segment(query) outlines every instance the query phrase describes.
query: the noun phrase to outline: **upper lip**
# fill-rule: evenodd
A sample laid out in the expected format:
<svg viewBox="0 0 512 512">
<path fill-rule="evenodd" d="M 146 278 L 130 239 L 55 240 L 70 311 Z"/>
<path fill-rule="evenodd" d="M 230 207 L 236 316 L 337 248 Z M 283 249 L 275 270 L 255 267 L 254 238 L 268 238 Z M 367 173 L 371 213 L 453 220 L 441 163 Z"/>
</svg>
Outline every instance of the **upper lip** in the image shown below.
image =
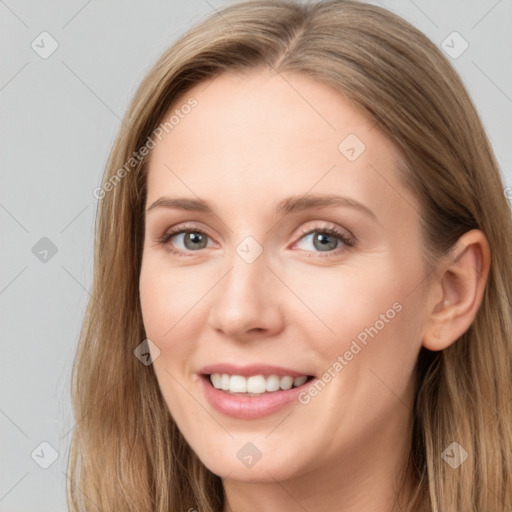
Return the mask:
<svg viewBox="0 0 512 512">
<path fill-rule="evenodd" d="M 208 365 L 200 369 L 198 373 L 210 375 L 214 373 L 245 376 L 246 377 L 258 375 L 262 375 L 267 376 L 271 375 L 299 377 L 304 375 L 308 376 L 313 375 L 307 372 L 302 372 L 278 366 L 266 364 L 252 364 L 240 366 L 229 363 L 218 363 L 214 364 Z"/>
</svg>

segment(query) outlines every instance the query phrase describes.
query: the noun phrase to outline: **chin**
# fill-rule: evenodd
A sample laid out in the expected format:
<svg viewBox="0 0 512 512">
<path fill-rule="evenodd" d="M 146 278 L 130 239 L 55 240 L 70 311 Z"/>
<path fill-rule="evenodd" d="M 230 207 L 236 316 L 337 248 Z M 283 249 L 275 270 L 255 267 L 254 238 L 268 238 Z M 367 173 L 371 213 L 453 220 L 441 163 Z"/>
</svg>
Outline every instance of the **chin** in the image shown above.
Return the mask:
<svg viewBox="0 0 512 512">
<path fill-rule="evenodd" d="M 229 456 L 217 457 L 209 456 L 200 458 L 204 465 L 213 473 L 224 479 L 234 480 L 243 482 L 264 483 L 272 483 L 276 481 L 283 481 L 291 478 L 297 474 L 299 470 L 297 462 L 293 456 L 286 460 L 276 458 L 275 454 L 269 454 L 268 460 L 264 460 L 264 455 L 250 466 L 245 464 L 236 456 Z"/>
</svg>

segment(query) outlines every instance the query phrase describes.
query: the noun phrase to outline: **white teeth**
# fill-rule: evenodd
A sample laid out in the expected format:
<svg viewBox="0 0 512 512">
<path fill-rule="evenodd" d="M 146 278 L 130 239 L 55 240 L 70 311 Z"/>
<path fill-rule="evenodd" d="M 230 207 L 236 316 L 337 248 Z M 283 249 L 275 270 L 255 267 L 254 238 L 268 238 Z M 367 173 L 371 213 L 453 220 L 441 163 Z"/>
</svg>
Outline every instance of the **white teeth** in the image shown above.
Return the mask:
<svg viewBox="0 0 512 512">
<path fill-rule="evenodd" d="M 293 384 L 293 377 L 287 376 L 282 376 L 280 380 L 280 385 L 281 389 L 286 390 L 291 389 L 291 388 Z"/>
<path fill-rule="evenodd" d="M 252 376 L 247 379 L 247 393 L 264 393 L 266 390 L 266 381 L 263 375 L 258 375 L 256 376 Z"/>
<path fill-rule="evenodd" d="M 271 392 L 276 391 L 280 389 L 280 378 L 275 375 L 271 375 L 267 377 L 266 382 L 266 390 L 267 392 Z"/>
<path fill-rule="evenodd" d="M 221 389 L 233 393 L 240 393 L 259 394 L 281 390 L 288 390 L 293 387 L 297 387 L 305 383 L 307 379 L 306 375 L 298 377 L 270 375 L 266 377 L 262 375 L 251 376 L 247 378 L 243 376 L 214 373 L 210 375 L 210 380 L 212 384 L 216 389 Z"/>
<path fill-rule="evenodd" d="M 215 388 L 220 389 L 222 388 L 222 378 L 220 374 L 216 373 L 210 375 L 210 379 Z"/>
<path fill-rule="evenodd" d="M 221 389 L 225 391 L 229 390 L 230 386 L 230 376 L 226 374 L 223 374 L 221 375 L 220 388 Z"/>
<path fill-rule="evenodd" d="M 293 383 L 294 387 L 297 387 L 305 383 L 307 379 L 307 376 L 300 376 L 302 377 L 298 377 L 294 378 Z"/>
<path fill-rule="evenodd" d="M 231 375 L 229 383 L 229 391 L 234 392 L 243 393 L 247 392 L 247 378 L 246 380 L 243 376 L 235 375 Z"/>
</svg>

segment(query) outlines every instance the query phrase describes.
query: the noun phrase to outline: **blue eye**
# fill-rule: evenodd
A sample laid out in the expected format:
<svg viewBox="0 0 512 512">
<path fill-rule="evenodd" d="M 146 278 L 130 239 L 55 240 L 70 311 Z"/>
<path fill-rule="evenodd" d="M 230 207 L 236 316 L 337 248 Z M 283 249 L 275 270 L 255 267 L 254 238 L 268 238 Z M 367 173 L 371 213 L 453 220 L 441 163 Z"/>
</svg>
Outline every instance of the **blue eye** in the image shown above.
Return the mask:
<svg viewBox="0 0 512 512">
<path fill-rule="evenodd" d="M 303 235 L 300 240 L 304 240 L 308 238 L 314 249 L 303 249 L 309 252 L 316 252 L 315 249 L 319 252 L 326 253 L 329 255 L 336 253 L 347 250 L 355 245 L 354 241 L 336 229 L 328 227 L 326 228 L 315 227 L 303 233 Z"/>
<path fill-rule="evenodd" d="M 194 252 L 207 248 L 209 236 L 202 230 L 192 225 L 181 225 L 176 228 L 169 230 L 157 239 L 157 243 L 165 248 L 169 252 L 181 256 L 192 256 Z M 303 232 L 299 242 L 309 237 L 313 244 L 313 249 L 302 249 L 308 252 L 312 252 L 325 253 L 326 256 L 339 253 L 347 250 L 355 245 L 355 241 L 334 228 L 330 227 L 315 227 L 311 229 Z M 182 247 L 176 248 L 174 243 L 170 243 L 174 239 L 181 240 Z"/>
<path fill-rule="evenodd" d="M 206 248 L 208 236 L 205 232 L 192 226 L 180 226 L 176 229 L 172 229 L 163 234 L 157 241 L 158 244 L 164 246 L 170 252 L 179 255 L 188 256 L 187 252 L 194 252 L 198 250 Z M 175 249 L 170 242 L 172 239 L 181 237 L 183 234 L 182 243 L 184 245 L 184 249 Z"/>
</svg>

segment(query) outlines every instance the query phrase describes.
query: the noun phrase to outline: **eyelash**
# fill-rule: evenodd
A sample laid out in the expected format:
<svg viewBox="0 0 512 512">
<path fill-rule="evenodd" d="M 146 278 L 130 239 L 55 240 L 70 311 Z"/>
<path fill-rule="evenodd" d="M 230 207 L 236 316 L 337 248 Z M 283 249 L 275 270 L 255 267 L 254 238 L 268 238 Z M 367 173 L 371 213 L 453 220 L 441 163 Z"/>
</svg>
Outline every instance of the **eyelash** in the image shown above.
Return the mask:
<svg viewBox="0 0 512 512">
<path fill-rule="evenodd" d="M 299 240 L 312 233 L 319 233 L 332 235 L 340 240 L 344 245 L 324 254 L 320 251 L 305 251 L 318 253 L 319 257 L 327 257 L 345 252 L 356 246 L 356 242 L 354 238 L 348 237 L 336 229 L 331 227 L 323 227 L 317 226 L 307 230 L 302 230 Z M 192 225 L 185 224 L 171 229 L 167 231 L 161 236 L 156 239 L 157 245 L 163 246 L 167 251 L 181 257 L 187 257 L 192 256 L 195 251 L 186 252 L 175 249 L 168 243 L 172 237 L 178 234 L 193 232 L 208 237 L 206 232 Z"/>
</svg>

